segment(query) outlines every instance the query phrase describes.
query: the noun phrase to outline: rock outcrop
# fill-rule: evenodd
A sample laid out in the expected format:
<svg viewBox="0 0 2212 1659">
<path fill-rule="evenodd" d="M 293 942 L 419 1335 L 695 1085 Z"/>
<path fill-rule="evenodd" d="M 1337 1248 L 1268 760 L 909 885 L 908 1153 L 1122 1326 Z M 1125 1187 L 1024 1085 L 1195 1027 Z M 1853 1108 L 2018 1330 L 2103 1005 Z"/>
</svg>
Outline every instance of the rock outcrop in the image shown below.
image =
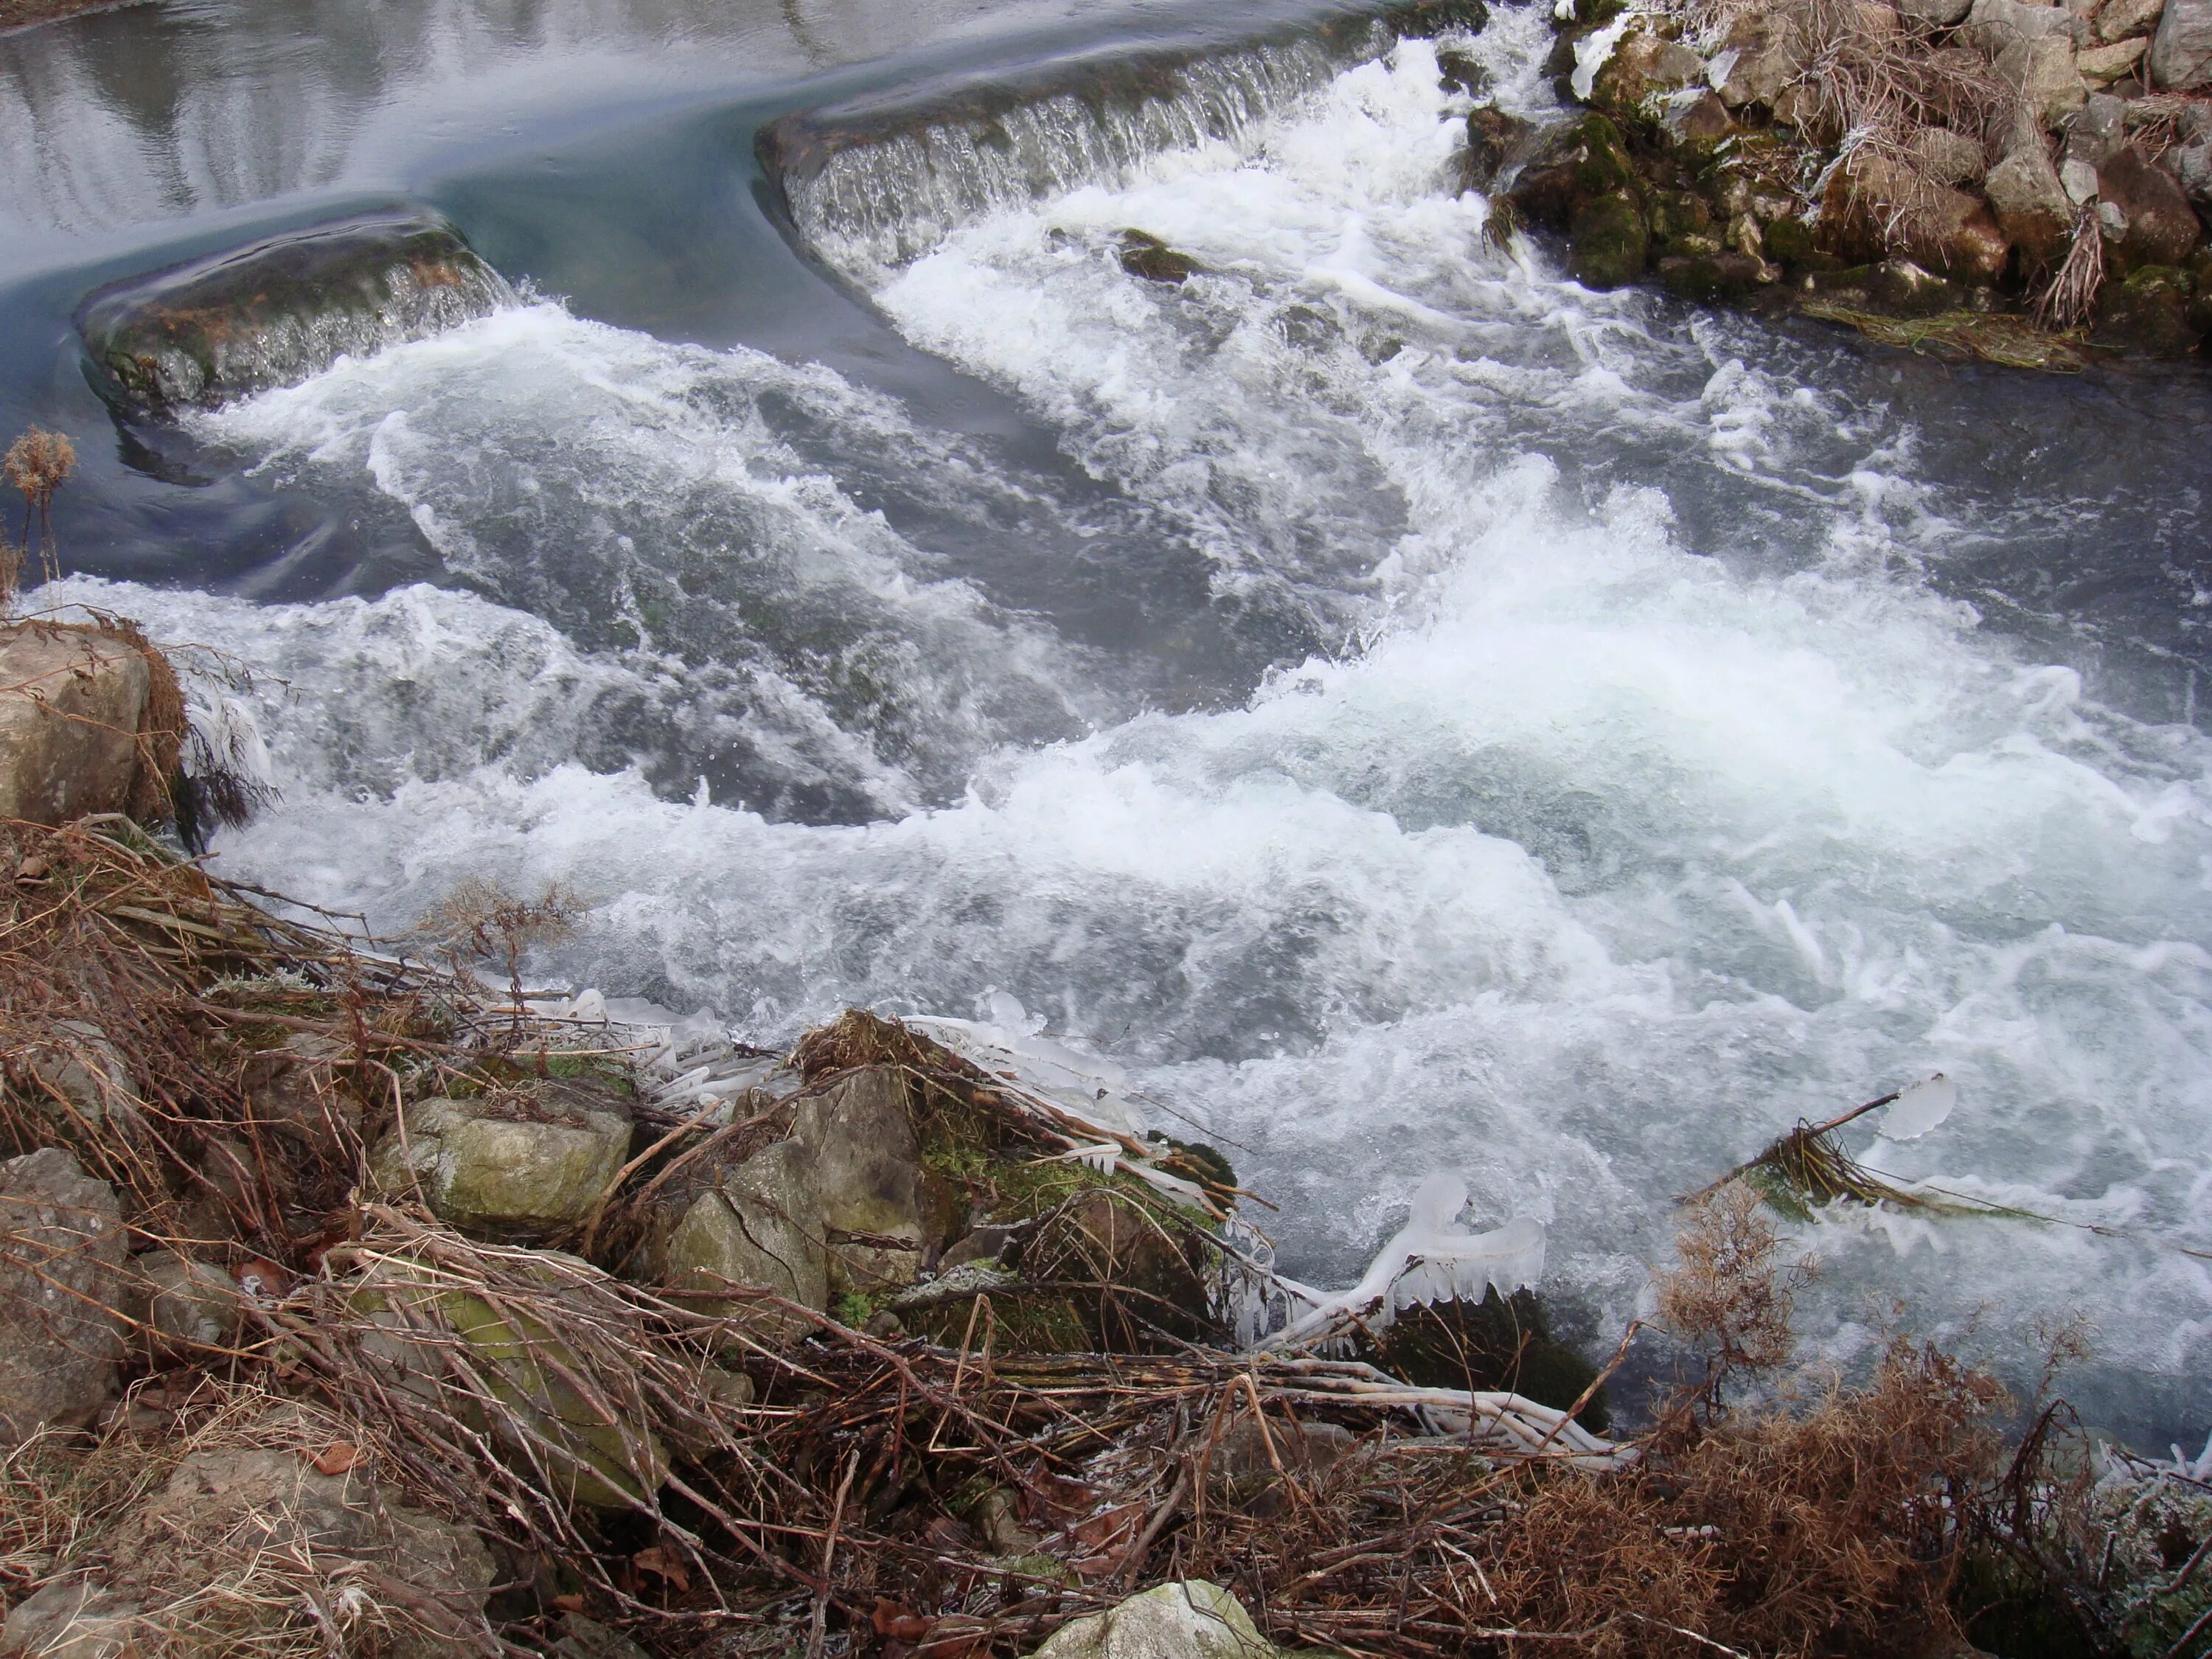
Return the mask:
<svg viewBox="0 0 2212 1659">
<path fill-rule="evenodd" d="M 125 1237 L 116 1194 L 109 1183 L 90 1177 L 68 1152 L 48 1147 L 0 1164 L 0 1446 L 12 1446 L 47 1427 L 79 1427 L 90 1423 L 113 1393 L 124 1346 L 118 1306 L 124 1295 Z"/>
<path fill-rule="evenodd" d="M 109 285 L 88 296 L 76 313 L 76 325 L 103 387 L 111 398 L 135 413 L 161 416 L 301 381 L 345 355 L 363 355 L 487 314 L 514 297 L 510 289 L 441 218 L 420 212 L 384 212 L 267 239 L 240 250 Z"/>
</svg>

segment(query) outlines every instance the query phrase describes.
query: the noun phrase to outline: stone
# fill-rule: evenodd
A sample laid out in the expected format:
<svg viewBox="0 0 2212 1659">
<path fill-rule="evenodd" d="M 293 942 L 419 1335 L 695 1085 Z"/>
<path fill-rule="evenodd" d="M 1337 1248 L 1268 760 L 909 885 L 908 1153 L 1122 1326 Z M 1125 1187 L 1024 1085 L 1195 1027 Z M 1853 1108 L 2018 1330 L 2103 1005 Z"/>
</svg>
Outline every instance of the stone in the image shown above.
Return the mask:
<svg viewBox="0 0 2212 1659">
<path fill-rule="evenodd" d="M 1961 31 L 1962 38 L 1992 58 L 2018 42 L 2056 36 L 2075 44 L 2086 38 L 2088 32 L 2087 23 L 2064 7 L 2025 0 L 1975 0 Z"/>
<path fill-rule="evenodd" d="M 822 1095 L 804 1099 L 796 1109 L 793 1135 L 813 1165 L 831 1295 L 858 1293 L 876 1296 L 911 1285 L 921 1272 L 925 1251 L 942 1241 L 930 1237 L 925 1223 L 921 1142 L 909 1111 L 904 1077 L 889 1067 L 870 1067 L 840 1081 Z"/>
<path fill-rule="evenodd" d="M 1664 104 L 1658 120 L 1662 131 L 1677 145 L 1712 146 L 1736 131 L 1736 124 L 1724 103 L 1710 89 L 1694 88 L 1674 94 Z"/>
<path fill-rule="evenodd" d="M 2212 86 L 2212 0 L 2167 0 L 2148 57 L 2149 84 L 2162 92 L 2197 91 Z"/>
<path fill-rule="evenodd" d="M 1130 228 L 1122 233 L 1118 258 L 1126 272 L 1145 280 L 1170 286 L 1179 286 L 1205 269 L 1196 259 L 1171 248 L 1147 233 Z"/>
<path fill-rule="evenodd" d="M 671 1290 L 707 1293 L 691 1304 L 702 1313 L 739 1320 L 775 1338 L 804 1327 L 794 1316 L 760 1308 L 743 1298 L 718 1298 L 712 1293 L 730 1284 L 763 1287 L 805 1309 L 825 1311 L 830 1303 L 829 1262 L 822 1223 L 822 1194 L 811 1153 L 796 1139 L 770 1144 L 741 1164 L 723 1171 L 720 1184 L 695 1198 L 672 1230 L 662 1249 L 659 1277 Z"/>
<path fill-rule="evenodd" d="M 2166 172 L 2156 167 L 2138 146 L 2124 145 L 2098 168 L 2099 195 L 2103 203 L 2117 209 L 2125 225 L 2118 244 L 2122 263 L 2130 269 L 2142 265 L 2179 265 L 2185 262 L 2203 230 L 2179 185 Z"/>
<path fill-rule="evenodd" d="M 1036 1652 L 1034 1659 L 1276 1659 L 1277 1650 L 1261 1636 L 1237 1598 L 1219 1586 L 1206 1580 L 1175 1581 L 1131 1597 L 1105 1612 L 1073 1620 L 1059 1630 Z"/>
<path fill-rule="evenodd" d="M 134 1138 L 143 1127 L 143 1103 L 139 1086 L 125 1058 L 99 1026 L 83 1021 L 65 1019 L 52 1023 L 54 1041 L 28 1048 L 20 1062 L 27 1093 L 58 1129 L 74 1137 L 88 1136 L 109 1125 Z"/>
<path fill-rule="evenodd" d="M 2160 159 L 2160 166 L 2173 179 L 2189 201 L 2203 214 L 2212 214 L 2212 135 L 2170 147 Z"/>
<path fill-rule="evenodd" d="M 123 1294 L 125 1237 L 117 1196 L 110 1184 L 89 1176 L 68 1152 L 46 1147 L 0 1165 L 0 1447 L 13 1446 L 48 1427 L 80 1427 L 91 1423 L 112 1394 L 123 1348 L 122 1322 L 116 1312 Z"/>
<path fill-rule="evenodd" d="M 345 355 L 361 356 L 483 316 L 512 300 L 512 292 L 443 219 L 417 210 L 366 214 L 108 285 L 87 296 L 75 319 L 104 394 L 133 411 L 163 416 L 304 380 Z"/>
<path fill-rule="evenodd" d="M 2031 39 L 2018 39 L 1996 55 L 1994 67 L 1997 76 L 2046 127 L 2055 128 L 2087 100 L 2087 88 L 2076 67 L 2074 43 L 2063 34 L 2051 33 Z"/>
<path fill-rule="evenodd" d="M 1886 260 L 1876 264 L 1869 275 L 1867 291 L 1873 304 L 1887 313 L 1902 316 L 1929 315 L 1956 308 L 1964 298 L 1954 286 L 1908 260 Z"/>
<path fill-rule="evenodd" d="M 465 1100 L 435 1097 L 408 1104 L 402 1115 L 403 1128 L 385 1137 L 372 1164 L 372 1177 L 386 1191 L 401 1193 L 416 1183 L 433 1212 L 455 1226 L 505 1237 L 548 1234 L 584 1222 L 609 1194 L 629 1153 L 633 1126 L 627 1103 L 611 1091 L 574 1081 L 548 1079 L 532 1081 Z"/>
<path fill-rule="evenodd" d="M 2094 87 L 2107 87 L 2132 71 L 2148 50 L 2148 41 L 2140 37 L 2105 46 L 2080 48 L 2075 54 L 2075 67 L 2086 82 Z"/>
<path fill-rule="evenodd" d="M 1972 0 L 1900 0 L 1899 9 L 1902 16 L 1910 21 L 1933 28 L 1951 28 L 1964 21 L 1971 9 Z"/>
<path fill-rule="evenodd" d="M 605 1329 L 609 1306 L 602 1297 L 590 1299 L 593 1318 L 577 1333 L 564 1333 L 539 1312 L 495 1307 L 432 1268 L 398 1255 L 381 1257 L 347 1288 L 349 1306 L 374 1327 L 361 1345 L 392 1386 L 457 1416 L 478 1432 L 488 1431 L 512 1456 L 543 1466 L 558 1496 L 591 1508 L 629 1508 L 666 1480 L 667 1450 L 650 1426 L 611 1420 L 572 1379 L 592 1372 L 590 1344 L 626 1340 Z M 546 1285 L 553 1309 L 598 1273 L 588 1263 L 558 1252 L 539 1251 L 529 1271 Z M 464 1352 L 471 1368 L 504 1412 L 489 1413 L 470 1389 L 450 1381 L 451 1356 Z"/>
<path fill-rule="evenodd" d="M 2187 273 L 2175 267 L 2151 265 L 2136 270 L 2123 282 L 2106 283 L 2100 290 L 2092 340 L 2097 345 L 2136 356 L 2177 357 L 2196 349 L 2201 331 L 2192 324 L 2191 304 L 2196 288 Z"/>
<path fill-rule="evenodd" d="M 1771 8 L 1749 9 L 1737 14 L 1723 37 L 1722 48 L 1707 66 L 1708 82 L 1731 111 L 1753 104 L 1772 106 L 1779 94 L 1812 62 L 1812 35 L 1805 6 L 1786 3 Z"/>
<path fill-rule="evenodd" d="M 361 1102 L 343 1085 L 343 1069 L 355 1059 L 350 1046 L 314 1032 L 295 1032 L 278 1047 L 251 1053 L 241 1066 L 240 1087 L 256 1122 L 273 1127 L 307 1150 L 345 1158 L 360 1139 L 362 1126 Z"/>
<path fill-rule="evenodd" d="M 1644 214 L 1633 197 L 1625 192 L 1597 198 L 1577 208 L 1569 227 L 1569 269 L 1577 280 L 1589 288 L 1603 290 L 1632 283 L 1642 276 L 1648 255 L 1649 229 Z"/>
<path fill-rule="evenodd" d="M 119 635 L 90 628 L 36 622 L 0 626 L 0 816 L 53 827 L 94 813 L 127 812 L 143 805 L 162 781 L 142 776 L 150 745 L 141 738 L 147 723 L 153 672 L 143 653 Z"/>
<path fill-rule="evenodd" d="M 1506 167 L 1526 146 L 1536 131 L 1531 124 L 1489 105 L 1471 111 L 1467 119 L 1468 147 L 1462 166 L 1463 188 L 1487 191 Z"/>
<path fill-rule="evenodd" d="M 50 1582 L 15 1607 L 0 1629 L 0 1654 L 13 1659 L 133 1659 L 144 1650 L 145 1638 L 153 1635 L 137 1603 L 85 1577 Z"/>
<path fill-rule="evenodd" d="M 2075 210 L 2057 172 L 2039 145 L 2017 149 L 1991 169 L 1984 181 L 1984 191 L 2002 231 L 2030 261 L 2048 262 L 2070 239 Z"/>
<path fill-rule="evenodd" d="M 156 1366 L 208 1357 L 209 1351 L 231 1346 L 241 1328 L 244 1309 L 237 1284 L 225 1270 L 163 1249 L 135 1256 L 130 1264 L 131 1282 L 119 1310 L 135 1324 L 134 1340 Z"/>
<path fill-rule="evenodd" d="M 1988 167 L 1986 149 L 1979 140 L 1947 128 L 1931 127 L 1920 130 L 1914 137 L 1911 146 L 1919 168 L 1929 178 L 1946 186 L 1970 186 L 1982 182 Z"/>
<path fill-rule="evenodd" d="M 1705 61 L 1690 48 L 1644 28 L 1632 28 L 1619 42 L 1594 77 L 1589 101 L 1600 107 L 1625 116 L 1642 113 L 1647 101 L 1705 80 Z"/>
<path fill-rule="evenodd" d="M 1924 184 L 1906 169 L 1878 155 L 1862 154 L 1832 173 L 1822 216 L 1835 252 L 1847 258 L 1876 260 L 1894 255 L 1964 282 L 1984 284 L 1996 281 L 2004 270 L 2011 243 L 1987 204 L 1964 191 Z"/>
<path fill-rule="evenodd" d="M 2147 35 L 2157 24 L 2166 0 L 2106 0 L 2094 13 L 2093 35 L 2099 43 L 2109 43 L 2139 35 Z"/>
<path fill-rule="evenodd" d="M 1471 97 L 1483 97 L 1490 89 L 1492 77 L 1488 68 L 1469 53 L 1446 46 L 1437 51 L 1440 89 L 1462 93 Z"/>
<path fill-rule="evenodd" d="M 1533 152 L 1512 181 L 1509 193 L 1516 207 L 1531 223 L 1566 230 L 1578 208 L 1597 198 L 1640 191 L 1640 183 L 1618 128 L 1603 114 L 1591 113 L 1545 130 L 1534 139 Z"/>
</svg>

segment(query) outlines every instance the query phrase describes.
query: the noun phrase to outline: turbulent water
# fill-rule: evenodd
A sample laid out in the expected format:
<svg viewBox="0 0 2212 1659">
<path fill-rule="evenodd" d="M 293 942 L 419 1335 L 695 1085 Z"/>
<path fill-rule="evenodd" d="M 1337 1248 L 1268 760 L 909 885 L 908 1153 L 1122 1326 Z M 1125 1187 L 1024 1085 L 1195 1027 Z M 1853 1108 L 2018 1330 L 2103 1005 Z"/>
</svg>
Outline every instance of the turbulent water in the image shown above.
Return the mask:
<svg viewBox="0 0 2212 1659">
<path fill-rule="evenodd" d="M 1270 93 L 1248 116 L 1140 145 L 1020 133 L 1026 188 L 958 179 L 934 196 L 846 190 L 837 216 L 793 204 L 814 252 L 919 347 L 1018 398 L 1077 465 L 1026 465 L 820 365 L 659 342 L 537 301 L 204 416 L 193 435 L 285 488 L 411 519 L 455 582 L 298 606 L 80 580 L 70 590 L 248 662 L 284 804 L 219 846 L 223 867 L 396 928 L 465 874 L 574 884 L 594 900 L 587 927 L 544 973 L 720 1012 L 756 1037 L 783 1037 L 846 1002 L 967 1014 L 991 987 L 1122 1059 L 1161 1110 L 1195 1120 L 1284 1210 L 1273 1225 L 1303 1278 L 1346 1277 L 1431 1169 L 1464 1173 L 1481 1223 L 1528 1213 L 1551 1226 L 1549 1279 L 1595 1332 L 1632 1313 L 1668 1231 L 1668 1203 L 1787 1128 L 1942 1068 L 1962 1091 L 1950 1123 L 1870 1163 L 2064 1222 L 1832 1220 L 1804 1235 L 1826 1266 L 1807 1328 L 1816 1349 L 1849 1361 L 1893 1315 L 2027 1365 L 2039 1320 L 2087 1313 L 2097 1334 L 2092 1408 L 2133 1433 L 2179 1432 L 2212 1414 L 2211 1265 L 2212 1133 L 2212 747 L 2192 727 L 2104 708 L 2033 619 L 1993 628 L 1945 562 L 1994 536 L 2030 539 L 2070 486 L 2030 475 L 1993 506 L 1893 383 L 1832 341 L 1578 289 L 1531 249 L 1485 245 L 1486 204 L 1451 185 L 1466 98 L 1443 88 L 1432 45 L 1413 41 Z M 1506 11 L 1479 43 L 1510 101 L 1534 102 L 1543 17 Z M 1180 288 L 1132 276 L 1116 254 L 1132 228 L 1191 254 L 1205 269 Z"/>
</svg>

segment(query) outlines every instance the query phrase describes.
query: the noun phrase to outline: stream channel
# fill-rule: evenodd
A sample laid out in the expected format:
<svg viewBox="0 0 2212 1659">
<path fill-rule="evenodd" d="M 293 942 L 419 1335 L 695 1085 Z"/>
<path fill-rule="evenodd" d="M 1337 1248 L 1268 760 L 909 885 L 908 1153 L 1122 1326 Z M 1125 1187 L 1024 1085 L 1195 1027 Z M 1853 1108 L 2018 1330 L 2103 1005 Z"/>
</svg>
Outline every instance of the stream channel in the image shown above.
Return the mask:
<svg viewBox="0 0 2212 1659">
<path fill-rule="evenodd" d="M 219 869 L 398 930 L 465 876 L 578 889 L 591 908 L 541 976 L 717 1013 L 770 1043 L 848 1004 L 969 1016 L 1011 994 L 1050 1031 L 1117 1057 L 1172 1132 L 1195 1122 L 1282 1211 L 1267 1222 L 1299 1278 L 1346 1283 L 1431 1169 L 1468 1178 L 1471 1225 L 1540 1218 L 1567 1333 L 1607 1350 L 1666 1249 L 1673 1200 L 1789 1128 L 1942 1069 L 1960 1086 L 1953 1119 L 1909 1146 L 1846 1132 L 1873 1167 L 2054 1218 L 2047 1223 L 1840 1212 L 1791 1234 L 1822 1263 L 1802 1316 L 1808 1358 L 1862 1367 L 1899 1321 L 2031 1377 L 2045 1326 L 2079 1314 L 2096 1351 L 2069 1385 L 2088 1419 L 2160 1450 L 2212 1421 L 2212 788 L 2197 685 L 2212 652 L 2212 378 L 2197 363 L 2055 378 L 1928 362 L 1832 331 L 1575 286 L 1545 248 L 1486 246 L 1481 198 L 1455 189 L 1468 94 L 1443 82 L 1437 48 L 1294 0 L 1115 6 L 899 0 L 169 0 L 0 36 L 0 432 L 41 421 L 73 434 L 83 463 L 55 510 L 69 576 L 55 592 L 228 654 L 282 802 L 215 842 Z M 495 314 L 161 428 L 117 422 L 90 389 L 70 314 L 98 284 L 345 215 L 397 205 L 442 212 L 518 291 Z M 1547 111 L 1547 13 L 1501 4 L 1469 51 L 1508 108 Z M 1118 258 L 1136 229 L 1199 262 L 1181 285 L 1144 280 Z"/>
</svg>

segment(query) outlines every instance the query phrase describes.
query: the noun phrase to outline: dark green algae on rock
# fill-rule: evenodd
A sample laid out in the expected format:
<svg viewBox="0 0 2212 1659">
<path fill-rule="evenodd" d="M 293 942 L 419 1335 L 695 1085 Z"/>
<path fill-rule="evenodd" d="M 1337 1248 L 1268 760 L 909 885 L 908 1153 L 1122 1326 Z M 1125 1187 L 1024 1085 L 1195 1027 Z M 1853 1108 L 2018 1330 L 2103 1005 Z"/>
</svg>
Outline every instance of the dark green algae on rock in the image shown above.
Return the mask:
<svg viewBox="0 0 2212 1659">
<path fill-rule="evenodd" d="M 362 215 L 109 284 L 85 298 L 75 319 L 104 396 L 139 414 L 167 416 L 303 380 L 347 355 L 359 356 L 435 333 L 484 315 L 514 300 L 514 292 L 443 219 L 426 212 L 398 210 Z"/>
</svg>

